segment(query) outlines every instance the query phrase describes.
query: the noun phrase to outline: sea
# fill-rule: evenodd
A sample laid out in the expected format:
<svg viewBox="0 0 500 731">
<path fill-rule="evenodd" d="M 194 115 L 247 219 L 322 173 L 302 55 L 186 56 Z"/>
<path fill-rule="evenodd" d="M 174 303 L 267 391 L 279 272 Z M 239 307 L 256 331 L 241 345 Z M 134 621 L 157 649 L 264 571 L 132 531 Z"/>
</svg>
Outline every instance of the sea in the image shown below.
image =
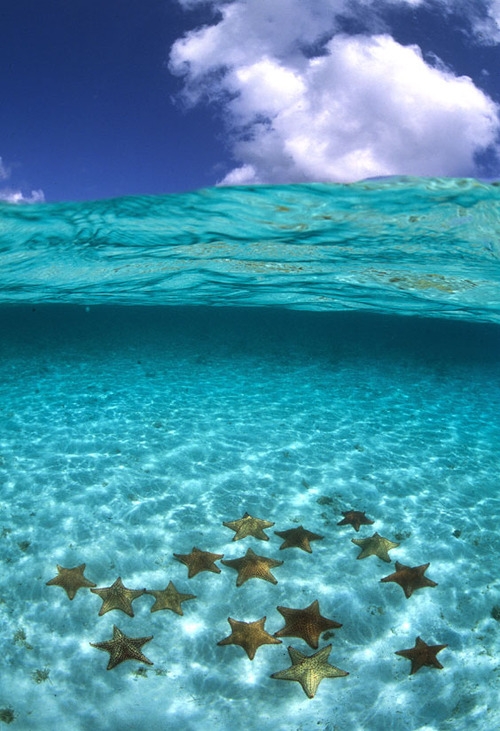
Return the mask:
<svg viewBox="0 0 500 731">
<path fill-rule="evenodd" d="M 176 195 L 28 205 L 0 204 L 0 726 L 22 731 L 166 731 L 495 731 L 500 719 L 500 184 L 470 179 L 394 178 L 357 183 L 214 188 Z M 286 625 L 279 608 L 304 610 L 317 601 L 321 615 L 343 626 L 322 632 L 315 649 L 299 633 L 259 645 L 252 661 L 240 643 L 218 644 L 233 633 L 227 618 L 249 624 L 263 619 L 270 639 Z M 173 555 L 191 555 L 193 547 L 234 561 L 252 552 L 274 562 L 273 581 L 256 575 L 238 586 L 236 569 L 217 558 L 210 569 L 188 577 L 188 567 Z M 146 640 L 139 649 L 149 662 L 129 658 L 107 670 L 112 651 L 94 645 L 112 641 L 115 626 L 128 638 Z M 104 599 L 88 587 L 109 588 L 120 578 L 127 589 L 137 590 L 131 613 L 115 608 L 100 614 Z M 380 581 L 400 570 L 425 566 L 430 583 L 407 596 L 397 581 Z M 151 611 L 156 597 L 141 590 L 162 592 L 171 582 L 184 598 L 181 614 L 170 609 Z M 413 662 L 397 652 L 414 648 L 418 638 L 440 652 L 412 674 Z M 86 583 L 72 598 L 53 579 L 83 564 Z M 231 524 L 248 514 L 267 524 L 263 536 L 238 537 Z M 276 535 L 300 527 L 316 535 L 308 552 Z M 361 554 L 375 533 L 392 542 L 387 558 Z M 311 699 L 298 678 L 301 671 L 319 682 Z M 360 511 L 368 521 L 357 527 L 343 520 L 348 511 Z M 329 678 L 325 662 L 349 674 Z M 292 668 L 292 681 L 271 676 Z"/>
</svg>

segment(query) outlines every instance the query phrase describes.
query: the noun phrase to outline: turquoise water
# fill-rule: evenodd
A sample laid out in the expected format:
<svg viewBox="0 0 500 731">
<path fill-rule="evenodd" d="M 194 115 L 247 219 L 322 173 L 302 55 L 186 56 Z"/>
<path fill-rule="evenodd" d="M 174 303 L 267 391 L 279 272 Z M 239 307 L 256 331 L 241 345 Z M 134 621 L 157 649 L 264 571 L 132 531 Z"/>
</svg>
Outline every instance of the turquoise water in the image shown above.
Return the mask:
<svg viewBox="0 0 500 731">
<path fill-rule="evenodd" d="M 428 179 L 410 178 L 342 185 L 308 185 L 209 189 L 177 196 L 124 198 L 87 203 L 44 204 L 21 207 L 0 203 L 2 268 L 0 274 L 1 303 L 61 303 L 151 305 L 267 306 L 310 310 L 366 310 L 400 315 L 413 314 L 500 322 L 499 262 L 500 186 L 466 179 Z"/>
<path fill-rule="evenodd" d="M 3 206 L 0 329 L 0 722 L 13 729 L 132 730 L 137 728 L 299 731 L 442 731 L 498 728 L 500 586 L 496 569 L 499 549 L 500 346 L 497 187 L 470 181 L 417 180 L 376 182 L 353 185 L 211 190 L 182 196 L 23 207 Z M 318 598 L 322 614 L 343 625 L 319 639 L 319 649 L 332 644 L 329 662 L 350 675 L 322 681 L 311 700 L 298 684 L 269 677 L 290 666 L 289 645 L 309 656 L 315 652 L 302 638 L 284 637 L 282 644 L 260 646 L 251 662 L 241 646 L 216 644 L 230 634 L 228 616 L 247 623 L 266 617 L 265 629 L 272 634 L 285 624 L 277 606 L 305 608 Z M 84 587 L 71 602 L 62 588 L 45 584 L 57 574 L 56 565 L 74 567 L 86 563 L 85 576 L 101 589 L 121 577 L 126 588 L 163 590 L 171 580 L 180 592 L 197 596 L 182 605 L 184 614 L 151 610 L 155 598 L 145 594 L 133 601 L 134 618 L 116 609 L 99 616 L 102 600 Z M 188 554 L 194 546 L 233 559 L 250 549 L 284 563 L 272 570 L 278 584 L 253 579 L 237 588 L 235 571 L 219 562 L 221 573 L 204 572 L 191 578 L 173 554 Z M 130 637 L 154 637 L 141 649 L 153 666 L 130 660 L 106 671 L 109 655 L 89 645 L 111 639 L 114 624 Z M 431 562 L 426 575 L 438 585 L 416 591 L 408 600 L 399 585 L 379 581 L 395 571 L 395 561 L 412 567 Z M 414 646 L 417 635 L 430 645 L 447 644 L 437 657 L 444 668 L 425 667 L 410 676 L 410 662 L 394 653 Z M 245 512 L 274 523 L 267 542 L 251 537 L 238 541 L 223 523 L 241 518 Z M 387 563 L 374 556 L 358 561 L 359 548 L 350 541 L 377 533 L 397 543 Z M 308 553 L 295 548 L 280 550 L 279 532 L 301 525 L 322 536 Z M 375 523 L 355 529 L 337 524 L 347 509 L 363 510 Z"/>
</svg>

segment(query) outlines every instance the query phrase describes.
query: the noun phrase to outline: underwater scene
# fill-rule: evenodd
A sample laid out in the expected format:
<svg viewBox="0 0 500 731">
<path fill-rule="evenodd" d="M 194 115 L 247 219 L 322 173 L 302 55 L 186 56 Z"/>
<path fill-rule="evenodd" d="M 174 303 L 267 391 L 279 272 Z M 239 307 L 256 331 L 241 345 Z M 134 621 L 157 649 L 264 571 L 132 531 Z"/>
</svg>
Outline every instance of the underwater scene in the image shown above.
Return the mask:
<svg viewBox="0 0 500 731">
<path fill-rule="evenodd" d="M 24 206 L 0 205 L 0 728 L 94 730 L 347 731 L 458 731 L 500 728 L 500 531 L 500 186 L 473 180 L 395 179 L 344 185 L 306 185 L 211 189 L 180 195 Z"/>
</svg>

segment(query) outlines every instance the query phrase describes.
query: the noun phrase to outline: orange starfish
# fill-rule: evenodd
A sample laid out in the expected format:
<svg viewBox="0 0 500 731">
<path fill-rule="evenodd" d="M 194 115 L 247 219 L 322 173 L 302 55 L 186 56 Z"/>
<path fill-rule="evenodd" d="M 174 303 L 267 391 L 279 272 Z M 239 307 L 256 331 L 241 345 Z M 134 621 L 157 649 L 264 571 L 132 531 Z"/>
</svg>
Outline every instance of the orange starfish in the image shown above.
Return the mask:
<svg viewBox="0 0 500 731">
<path fill-rule="evenodd" d="M 124 586 L 120 576 L 110 587 L 105 588 L 91 589 L 91 592 L 99 595 L 103 602 L 98 616 L 101 616 L 107 612 L 116 609 L 120 610 L 132 617 L 134 616 L 132 605 L 132 601 L 145 593 L 146 589 L 136 590 L 129 589 Z"/>
<path fill-rule="evenodd" d="M 173 554 L 176 559 L 188 566 L 188 578 L 191 578 L 197 574 L 204 571 L 209 571 L 215 573 L 222 573 L 219 567 L 215 565 L 215 562 L 223 557 L 223 554 L 218 554 L 202 551 L 194 546 L 190 554 Z"/>
<path fill-rule="evenodd" d="M 162 610 L 170 610 L 180 615 L 183 615 L 183 611 L 181 605 L 182 602 L 196 598 L 196 595 L 179 593 L 171 580 L 165 590 L 148 590 L 144 593 L 154 596 L 156 601 L 152 606 L 150 611 L 154 612 Z"/>
<path fill-rule="evenodd" d="M 344 518 L 336 525 L 352 525 L 356 531 L 359 531 L 360 525 L 371 524 L 375 522 L 372 520 L 367 518 L 365 512 L 358 511 L 354 510 L 349 510 L 347 511 L 342 511 Z"/>
<path fill-rule="evenodd" d="M 276 535 L 277 535 L 285 540 L 280 547 L 280 550 L 293 547 L 297 547 L 307 552 L 312 553 L 312 550 L 310 546 L 310 541 L 317 540 L 322 540 L 324 537 L 307 530 L 302 527 L 304 526 L 300 526 L 283 531 L 274 531 Z"/>
<path fill-rule="evenodd" d="M 94 582 L 88 580 L 84 575 L 86 564 L 85 563 L 73 568 L 65 568 L 59 565 L 57 567 L 58 575 L 52 579 L 46 582 L 46 585 L 54 585 L 61 586 L 66 592 L 70 600 L 72 600 L 79 588 L 88 588 L 97 586 Z"/>
<path fill-rule="evenodd" d="M 447 647 L 447 644 L 439 645 L 429 646 L 417 636 L 415 646 L 412 648 L 394 652 L 394 653 L 410 660 L 411 662 L 411 667 L 410 674 L 415 674 L 422 666 L 432 666 L 441 669 L 443 668 L 442 664 L 437 660 L 436 656 L 439 652 Z"/>
<path fill-rule="evenodd" d="M 238 520 L 226 522 L 222 522 L 224 526 L 236 532 L 232 539 L 234 541 L 250 536 L 263 540 L 269 540 L 269 537 L 264 533 L 264 529 L 272 527 L 275 523 L 265 520 L 256 518 L 245 512 L 242 518 Z"/>
<path fill-rule="evenodd" d="M 153 639 L 153 636 L 137 638 L 132 638 L 127 636 L 117 627 L 113 625 L 113 636 L 111 640 L 98 643 L 89 643 L 91 646 L 109 653 L 110 657 L 107 669 L 108 671 L 125 660 L 136 660 L 152 666 L 154 664 L 145 656 L 144 656 L 140 649 L 145 643 Z"/>
<path fill-rule="evenodd" d="M 405 594 L 406 598 L 409 598 L 415 590 L 426 587 L 434 587 L 438 585 L 437 583 L 424 576 L 425 572 L 431 563 L 429 563 L 415 567 L 411 567 L 395 562 L 396 571 L 390 575 L 381 579 L 381 582 L 395 582 L 401 586 Z"/>
<path fill-rule="evenodd" d="M 312 655 L 307 656 L 290 646 L 288 650 L 292 664 L 289 668 L 272 674 L 271 678 L 296 681 L 300 683 L 304 691 L 309 698 L 313 698 L 321 681 L 325 678 L 333 678 L 346 676 L 350 674 L 332 665 L 327 662 L 332 646 L 328 645 Z"/>
<path fill-rule="evenodd" d="M 304 609 L 294 609 L 281 606 L 276 607 L 285 619 L 285 626 L 280 630 L 275 632 L 275 636 L 280 637 L 294 636 L 304 639 L 312 648 L 317 649 L 320 635 L 325 631 L 329 629 L 336 629 L 342 627 L 342 624 L 322 616 L 320 612 L 318 600 L 314 600 L 309 606 Z"/>
<path fill-rule="evenodd" d="M 276 584 L 277 580 L 271 573 L 270 569 L 282 565 L 284 561 L 280 561 L 255 554 L 255 553 L 250 547 L 244 556 L 240 558 L 220 561 L 225 565 L 235 569 L 238 573 L 236 584 L 239 587 L 248 580 L 252 578 L 259 578 L 270 582 Z"/>
<path fill-rule="evenodd" d="M 362 548 L 361 552 L 358 554 L 357 559 L 363 559 L 369 556 L 374 555 L 387 562 L 391 562 L 388 551 L 399 546 L 399 543 L 393 542 L 386 538 L 381 536 L 376 532 L 370 537 L 362 539 L 351 539 L 352 542 Z"/>
<path fill-rule="evenodd" d="M 217 643 L 219 645 L 227 645 L 231 644 L 240 645 L 246 652 L 250 660 L 253 660 L 257 649 L 264 644 L 281 644 L 281 642 L 264 630 L 264 625 L 266 620 L 266 616 L 254 622 L 249 622 L 239 621 L 229 617 L 228 621 L 231 627 L 232 634 Z"/>
</svg>

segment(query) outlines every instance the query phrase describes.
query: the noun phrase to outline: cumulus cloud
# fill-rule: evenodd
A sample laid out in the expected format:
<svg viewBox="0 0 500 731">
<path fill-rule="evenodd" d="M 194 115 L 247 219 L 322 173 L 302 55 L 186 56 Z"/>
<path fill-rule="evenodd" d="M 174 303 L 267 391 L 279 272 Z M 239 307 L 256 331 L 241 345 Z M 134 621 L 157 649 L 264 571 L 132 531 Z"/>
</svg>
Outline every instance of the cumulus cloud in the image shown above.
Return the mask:
<svg viewBox="0 0 500 731">
<path fill-rule="evenodd" d="M 235 0 L 229 3 L 211 0 L 219 14 L 213 24 L 189 33 L 172 46 L 170 69 L 185 78 L 184 94 L 186 102 L 214 101 L 223 112 L 232 153 L 237 164 L 221 181 L 225 184 L 301 182 L 310 180 L 345 181 L 392 174 L 461 176 L 476 174 L 476 154 L 495 145 L 500 127 L 497 105 L 467 77 L 458 77 L 435 58 L 432 66 L 426 62 L 417 46 L 401 46 L 386 31 L 349 35 L 341 32 L 341 23 L 353 10 L 376 30 L 384 24 L 374 13 L 374 7 L 380 8 L 384 0 L 308 0 Z M 426 0 L 385 0 L 386 4 L 418 5 Z M 192 5 L 197 0 L 183 0 L 184 5 Z"/>
<path fill-rule="evenodd" d="M 0 189 L 0 201 L 17 204 L 24 203 L 29 203 L 27 204 L 44 202 L 45 200 L 44 194 L 42 190 L 32 190 L 30 194 L 27 195 L 21 191 L 8 188 Z"/>
<path fill-rule="evenodd" d="M 232 70 L 225 81 L 237 95 L 226 104 L 229 115 L 242 130 L 247 125 L 246 133 L 234 140 L 234 153 L 244 164 L 226 176 L 225 183 L 260 181 L 279 182 L 290 180 L 352 180 L 379 175 L 402 174 L 425 175 L 463 175 L 474 171 L 474 153 L 492 143 L 499 128 L 495 105 L 466 77 L 456 78 L 451 73 L 426 65 L 417 47 L 402 47 L 388 35 L 373 37 L 336 36 L 328 45 L 328 55 L 311 60 L 301 73 L 268 59 Z"/>
<path fill-rule="evenodd" d="M 26 195 L 22 191 L 8 187 L 0 188 L 0 201 L 11 203 L 32 203 L 45 202 L 44 194 L 42 190 L 32 190 L 30 194 Z M 10 168 L 5 165 L 1 157 L 0 158 L 0 181 L 5 181 L 9 179 L 11 174 Z"/>
</svg>

